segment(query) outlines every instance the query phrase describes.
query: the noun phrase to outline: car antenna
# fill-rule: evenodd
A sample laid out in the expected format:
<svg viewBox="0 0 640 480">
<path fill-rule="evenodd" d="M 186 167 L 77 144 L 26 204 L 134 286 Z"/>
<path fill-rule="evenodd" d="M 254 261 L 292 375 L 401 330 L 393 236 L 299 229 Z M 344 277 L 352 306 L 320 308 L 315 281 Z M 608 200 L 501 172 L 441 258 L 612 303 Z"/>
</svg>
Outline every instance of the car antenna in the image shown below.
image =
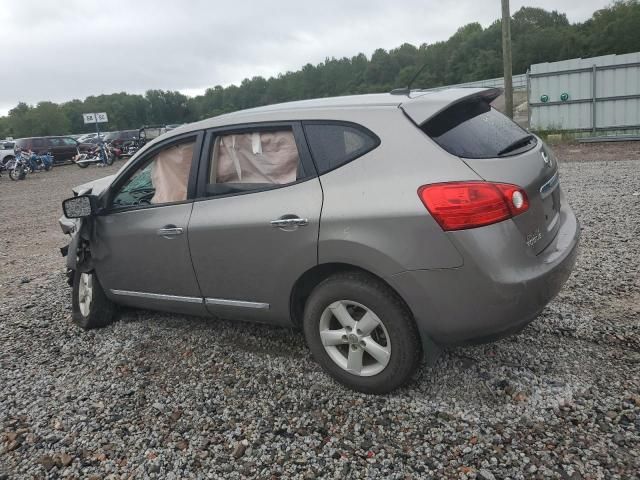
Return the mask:
<svg viewBox="0 0 640 480">
<path fill-rule="evenodd" d="M 411 86 L 413 83 L 426 67 L 429 63 L 425 63 L 416 73 L 411 79 L 408 83 L 406 87 L 393 89 L 390 93 L 390 94 L 395 95 L 409 95 L 411 90 Z"/>
</svg>

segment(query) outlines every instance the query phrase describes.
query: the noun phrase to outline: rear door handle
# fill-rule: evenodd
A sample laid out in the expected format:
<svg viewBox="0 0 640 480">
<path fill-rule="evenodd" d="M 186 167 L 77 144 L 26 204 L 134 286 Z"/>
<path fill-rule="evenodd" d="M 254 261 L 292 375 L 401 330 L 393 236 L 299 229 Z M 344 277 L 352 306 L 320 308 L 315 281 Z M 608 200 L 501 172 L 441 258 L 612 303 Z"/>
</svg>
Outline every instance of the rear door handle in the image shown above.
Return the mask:
<svg viewBox="0 0 640 480">
<path fill-rule="evenodd" d="M 307 218 L 294 217 L 292 218 L 282 218 L 270 221 L 271 226 L 278 228 L 297 227 L 303 226 L 307 226 L 309 222 Z"/>
<path fill-rule="evenodd" d="M 157 231 L 157 235 L 162 236 L 166 238 L 172 238 L 176 236 L 182 235 L 184 232 L 183 228 L 179 227 L 177 227 L 174 225 L 168 225 L 162 228 L 161 228 Z"/>
</svg>

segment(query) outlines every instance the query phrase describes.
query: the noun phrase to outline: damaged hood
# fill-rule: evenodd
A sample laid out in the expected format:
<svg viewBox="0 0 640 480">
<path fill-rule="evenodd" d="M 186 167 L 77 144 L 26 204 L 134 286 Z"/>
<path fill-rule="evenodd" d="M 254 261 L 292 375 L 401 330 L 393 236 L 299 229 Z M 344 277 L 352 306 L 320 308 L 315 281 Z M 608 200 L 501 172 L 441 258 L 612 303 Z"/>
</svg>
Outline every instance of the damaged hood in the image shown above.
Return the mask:
<svg viewBox="0 0 640 480">
<path fill-rule="evenodd" d="M 80 195 L 90 193 L 94 195 L 98 195 L 102 193 L 111 183 L 116 175 L 111 175 L 74 187 L 72 190 L 75 195 Z"/>
</svg>

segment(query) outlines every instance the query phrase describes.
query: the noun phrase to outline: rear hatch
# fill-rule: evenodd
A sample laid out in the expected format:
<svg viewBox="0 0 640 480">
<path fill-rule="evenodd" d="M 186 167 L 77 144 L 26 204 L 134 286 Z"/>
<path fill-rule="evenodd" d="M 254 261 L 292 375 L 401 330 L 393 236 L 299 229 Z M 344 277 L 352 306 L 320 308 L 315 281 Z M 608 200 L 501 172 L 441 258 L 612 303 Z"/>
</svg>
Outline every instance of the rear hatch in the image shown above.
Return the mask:
<svg viewBox="0 0 640 480">
<path fill-rule="evenodd" d="M 414 104 L 412 108 L 407 108 L 414 100 L 401 106 L 407 115 L 444 150 L 458 157 L 486 181 L 514 184 L 525 190 L 529 200 L 529 210 L 511 219 L 522 234 L 523 242 L 533 253 L 538 254 L 553 240 L 559 228 L 560 194 L 557 161 L 553 154 L 538 137 L 530 134 L 498 111 L 489 104 L 502 92 L 497 89 L 478 90 L 474 89 L 450 102 L 447 106 L 439 108 L 438 112 Z M 418 103 L 425 103 L 429 95 L 424 95 Z"/>
</svg>

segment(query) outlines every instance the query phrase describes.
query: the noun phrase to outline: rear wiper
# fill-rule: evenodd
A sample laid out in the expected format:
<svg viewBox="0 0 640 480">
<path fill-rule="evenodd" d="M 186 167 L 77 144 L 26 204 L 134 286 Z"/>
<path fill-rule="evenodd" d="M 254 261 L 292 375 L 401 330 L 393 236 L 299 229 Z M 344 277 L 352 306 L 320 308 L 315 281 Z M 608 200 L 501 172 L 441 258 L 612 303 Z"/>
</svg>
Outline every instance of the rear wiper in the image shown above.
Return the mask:
<svg viewBox="0 0 640 480">
<path fill-rule="evenodd" d="M 531 142 L 536 136 L 529 134 L 516 140 L 498 152 L 498 156 L 499 156 L 517 149 Z"/>
</svg>

